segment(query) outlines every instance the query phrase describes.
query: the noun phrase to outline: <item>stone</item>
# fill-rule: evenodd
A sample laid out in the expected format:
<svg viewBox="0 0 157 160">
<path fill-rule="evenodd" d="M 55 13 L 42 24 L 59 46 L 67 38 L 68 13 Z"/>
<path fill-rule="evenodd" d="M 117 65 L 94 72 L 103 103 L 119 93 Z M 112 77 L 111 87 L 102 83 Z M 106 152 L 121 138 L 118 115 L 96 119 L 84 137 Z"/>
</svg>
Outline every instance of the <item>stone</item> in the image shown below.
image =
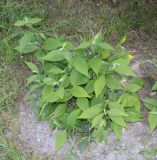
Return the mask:
<svg viewBox="0 0 157 160">
<path fill-rule="evenodd" d="M 31 103 L 29 103 L 25 102 L 21 103 L 19 107 L 20 109 L 19 114 L 20 130 L 20 134 L 21 140 L 27 144 L 34 152 L 45 157 L 51 157 L 59 159 L 68 159 L 69 156 L 73 157 L 73 159 L 82 160 L 92 159 L 95 160 L 123 160 L 133 159 L 140 160 L 145 160 L 144 154 L 139 153 L 143 150 L 148 149 L 153 145 L 157 146 L 157 129 L 151 135 L 149 126 L 143 122 L 132 123 L 128 124 L 128 128 L 124 129 L 122 139 L 118 140 L 113 133 L 109 134 L 107 143 L 101 144 L 94 142 L 88 145 L 88 146 L 82 154 L 77 147 L 77 138 L 75 137 L 68 142 L 59 152 L 55 151 L 55 142 L 56 136 L 58 132 L 57 130 L 52 130 L 49 125 L 47 121 L 41 121 L 43 122 L 38 121 L 33 111 Z"/>
</svg>

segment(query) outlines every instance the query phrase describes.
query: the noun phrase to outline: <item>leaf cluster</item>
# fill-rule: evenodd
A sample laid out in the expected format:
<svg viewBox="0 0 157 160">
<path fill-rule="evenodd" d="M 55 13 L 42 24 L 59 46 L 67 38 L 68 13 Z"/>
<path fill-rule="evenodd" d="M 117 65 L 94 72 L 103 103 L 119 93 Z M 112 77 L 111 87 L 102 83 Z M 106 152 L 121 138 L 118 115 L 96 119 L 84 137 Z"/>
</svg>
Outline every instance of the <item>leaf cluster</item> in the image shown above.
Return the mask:
<svg viewBox="0 0 157 160">
<path fill-rule="evenodd" d="M 63 135 L 64 139 L 60 141 L 61 138 L 58 139 L 58 149 L 62 145 L 62 141 L 65 141 L 67 135 L 66 131 L 74 131 L 87 133 L 90 132 L 92 137 L 96 138 L 99 142 L 103 140 L 109 128 L 112 128 L 116 136 L 120 138 L 122 134 L 122 128 L 127 128 L 127 122 L 135 122 L 141 120 L 140 107 L 140 102 L 137 95 L 138 90 L 142 87 L 143 81 L 138 79 L 129 66 L 130 60 L 128 54 L 121 46 L 124 42 L 124 38 L 114 47 L 110 44 L 102 40 L 102 33 L 101 31 L 89 41 L 84 41 L 78 46 L 74 47 L 72 43 L 61 38 L 46 38 L 44 34 L 25 33 L 21 39 L 19 45 L 16 49 L 23 54 L 34 52 L 41 65 L 37 66 L 30 62 L 26 62 L 28 68 L 32 70 L 33 75 L 27 79 L 27 85 L 31 85 L 30 92 L 35 92 L 38 98 L 38 115 L 40 119 L 47 119 L 49 122 L 52 128 L 60 128 L 65 130 L 58 135 Z M 126 80 L 128 84 L 124 84 Z M 128 83 L 128 78 L 131 79 Z M 38 43 L 41 45 L 34 45 Z"/>
</svg>

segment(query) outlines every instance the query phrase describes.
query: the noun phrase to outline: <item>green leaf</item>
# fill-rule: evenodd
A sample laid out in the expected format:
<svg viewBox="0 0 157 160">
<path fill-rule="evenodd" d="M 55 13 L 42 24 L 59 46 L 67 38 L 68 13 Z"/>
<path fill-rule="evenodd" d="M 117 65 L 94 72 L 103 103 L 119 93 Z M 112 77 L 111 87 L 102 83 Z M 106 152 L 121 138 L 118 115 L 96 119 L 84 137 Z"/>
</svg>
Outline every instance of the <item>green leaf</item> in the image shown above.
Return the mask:
<svg viewBox="0 0 157 160">
<path fill-rule="evenodd" d="M 30 93 L 35 91 L 42 86 L 40 85 L 42 84 L 34 84 L 36 85 L 32 85 L 29 91 Z"/>
<path fill-rule="evenodd" d="M 153 107 L 157 107 L 157 99 L 153 98 L 147 98 L 143 100 L 145 106 L 149 108 L 148 109 Z"/>
<path fill-rule="evenodd" d="M 60 132 L 57 137 L 55 142 L 55 146 L 56 150 L 60 150 L 66 142 L 67 140 L 67 133 L 65 129 L 64 131 Z"/>
<path fill-rule="evenodd" d="M 80 153 L 83 154 L 86 149 L 90 143 L 90 140 L 88 136 L 85 137 L 85 136 L 81 138 L 78 144 L 78 148 Z"/>
<path fill-rule="evenodd" d="M 93 92 L 94 92 L 94 80 L 90 80 L 85 87 L 86 92 L 89 94 Z"/>
<path fill-rule="evenodd" d="M 118 65 L 115 70 L 119 73 L 123 75 L 130 76 L 136 76 L 132 70 L 131 71 L 130 67 L 123 64 L 119 65 Z"/>
<path fill-rule="evenodd" d="M 28 18 L 27 24 L 28 23 L 35 24 L 41 22 L 42 19 L 40 18 Z"/>
<path fill-rule="evenodd" d="M 120 139 L 122 136 L 122 127 L 113 122 L 112 121 L 111 126 L 117 138 Z"/>
<path fill-rule="evenodd" d="M 88 77 L 89 77 L 88 71 L 88 67 L 86 62 L 83 58 L 79 56 L 75 56 L 72 61 L 72 63 L 75 69 L 82 74 Z"/>
<path fill-rule="evenodd" d="M 30 62 L 25 61 L 25 62 L 30 70 L 35 73 L 39 73 L 38 69 L 36 65 Z"/>
<path fill-rule="evenodd" d="M 152 89 L 153 90 L 157 90 L 157 80 Z"/>
<path fill-rule="evenodd" d="M 94 130 L 92 133 L 92 137 L 93 137 L 97 140 L 95 141 L 102 142 L 106 142 L 106 140 L 108 136 L 108 131 L 103 127 L 105 126 L 101 124 L 95 129 Z"/>
<path fill-rule="evenodd" d="M 99 113 L 103 111 L 103 109 L 102 104 L 98 104 L 96 105 L 91 107 L 85 110 L 79 117 L 81 119 L 90 119 L 94 117 L 99 114 Z"/>
<path fill-rule="evenodd" d="M 103 61 L 99 58 L 97 57 L 93 57 L 95 58 L 90 59 L 89 64 L 90 66 L 97 76 L 98 76 L 98 74 L 101 68 L 102 62 Z"/>
<path fill-rule="evenodd" d="M 128 33 L 126 33 L 121 39 L 119 43 L 118 42 L 117 46 L 123 45 L 121 44 L 125 43 L 126 39 L 127 39 Z"/>
<path fill-rule="evenodd" d="M 128 116 L 126 118 L 126 122 L 131 122 L 132 123 L 137 122 L 141 120 L 141 116 L 138 114 L 133 112 L 129 112 L 128 114 L 127 112 Z"/>
<path fill-rule="evenodd" d="M 87 110 L 85 109 L 89 108 L 89 100 L 86 98 L 77 98 L 77 103 L 78 107 L 82 110 Z"/>
<path fill-rule="evenodd" d="M 65 59 L 70 63 L 71 63 L 72 58 L 72 54 L 68 51 L 67 50 L 63 50 L 63 52 L 62 52 Z"/>
<path fill-rule="evenodd" d="M 63 44 L 63 48 L 70 50 L 74 49 L 74 47 L 72 43 L 73 42 L 67 41 L 64 43 Z"/>
<path fill-rule="evenodd" d="M 48 72 L 49 73 L 56 74 L 60 74 L 64 73 L 64 70 L 60 69 L 62 68 L 56 67 L 55 66 L 51 68 Z"/>
<path fill-rule="evenodd" d="M 53 91 L 53 88 L 47 85 L 47 86 L 44 87 L 42 93 L 42 95 L 43 101 L 48 102 L 52 102 L 50 103 L 56 102 L 59 98 L 55 91 Z"/>
<path fill-rule="evenodd" d="M 102 32 L 100 30 L 94 37 L 92 41 L 92 44 L 96 44 L 101 42 L 102 40 Z"/>
<path fill-rule="evenodd" d="M 133 108 L 130 108 L 126 109 L 126 114 L 129 116 L 125 117 L 127 123 L 128 122 L 136 122 L 140 121 L 142 117 L 140 113 L 139 113 Z"/>
<path fill-rule="evenodd" d="M 155 112 L 157 113 L 157 108 L 153 108 L 149 114 L 148 119 L 151 129 L 152 132 L 157 126 L 157 114 L 152 113 Z"/>
<path fill-rule="evenodd" d="M 122 108 L 122 105 L 117 102 L 108 102 L 109 108 L 111 109 L 118 108 Z"/>
<path fill-rule="evenodd" d="M 108 114 L 112 116 L 116 116 L 114 117 L 119 116 L 127 116 L 127 115 L 122 107 L 116 107 L 114 108 L 113 108 L 107 111 Z"/>
<path fill-rule="evenodd" d="M 27 80 L 27 84 L 25 85 L 28 85 L 33 82 L 40 83 L 42 79 L 42 76 L 40 75 L 34 75 L 30 76 Z"/>
<path fill-rule="evenodd" d="M 77 85 L 86 84 L 89 80 L 89 78 L 88 78 L 74 69 L 73 69 L 71 73 L 70 74 L 70 79 L 71 83 L 73 86 Z"/>
<path fill-rule="evenodd" d="M 62 54 L 57 50 L 55 50 L 48 53 L 48 54 L 40 58 L 43 60 L 52 62 L 56 62 L 64 60 L 64 58 L 63 54 Z"/>
<path fill-rule="evenodd" d="M 16 26 L 21 26 L 25 25 L 26 22 L 24 20 L 21 20 L 17 21 L 13 24 Z"/>
<path fill-rule="evenodd" d="M 98 97 L 94 96 L 92 98 L 90 102 L 90 106 L 97 105 L 95 104 L 100 104 L 100 102 L 103 103 L 105 103 L 104 93 L 102 92 Z"/>
<path fill-rule="evenodd" d="M 105 51 L 101 52 L 101 55 L 102 59 L 105 59 L 109 57 L 110 55 L 110 50 L 103 50 Z"/>
<path fill-rule="evenodd" d="M 104 76 L 99 77 L 95 82 L 94 85 L 94 89 L 96 96 L 97 98 L 99 94 L 103 91 L 106 84 L 106 81 Z"/>
<path fill-rule="evenodd" d="M 119 65 L 123 64 L 128 66 L 130 62 L 130 59 L 126 58 L 123 58 L 117 55 L 113 55 L 111 58 L 111 61 L 114 61 L 111 63 L 115 64 L 119 64 Z"/>
<path fill-rule="evenodd" d="M 140 103 L 137 97 L 137 96 L 127 94 L 123 94 L 125 95 L 120 97 L 122 97 L 122 107 L 134 107 L 138 110 L 136 111 L 140 111 Z"/>
<path fill-rule="evenodd" d="M 18 45 L 15 49 L 21 53 L 25 54 L 26 53 L 30 53 L 36 51 L 38 48 L 35 43 L 36 42 L 32 42 L 33 34 L 30 32 L 26 32 L 22 38 L 20 39 L 19 46 Z"/>
<path fill-rule="evenodd" d="M 136 77 L 135 73 L 134 73 L 128 65 L 127 60 L 126 61 L 123 59 L 117 59 L 119 60 L 114 60 L 116 61 L 112 62 L 113 68 L 115 71 L 123 75 L 130 76 L 135 76 Z"/>
<path fill-rule="evenodd" d="M 126 124 L 124 120 L 124 117 L 120 116 L 119 117 L 117 116 L 113 116 L 109 115 L 110 119 L 115 123 L 118 125 L 123 126 L 121 127 L 126 127 Z"/>
<path fill-rule="evenodd" d="M 65 91 L 63 87 L 60 87 L 57 92 L 58 97 L 62 99 L 63 99 L 64 95 L 65 95 Z"/>
<path fill-rule="evenodd" d="M 68 92 L 63 96 L 65 97 L 61 100 L 59 101 L 62 102 L 66 102 L 70 100 L 70 98 L 71 100 L 73 96 L 72 96 L 70 92 Z"/>
<path fill-rule="evenodd" d="M 37 18 L 28 18 L 26 17 L 22 20 L 17 21 L 13 24 L 16 26 L 21 26 L 29 24 L 34 24 L 38 23 L 43 19 Z"/>
<path fill-rule="evenodd" d="M 62 44 L 59 40 L 52 38 L 50 38 L 46 40 L 44 44 L 43 48 L 47 50 L 54 50 L 61 47 L 62 45 Z"/>
<path fill-rule="evenodd" d="M 62 77 L 61 78 L 59 81 L 61 84 L 62 82 L 63 87 L 65 87 L 65 88 L 69 86 L 70 84 L 71 86 L 70 81 L 70 76 L 65 75 Z"/>
<path fill-rule="evenodd" d="M 79 109 L 77 110 L 72 111 L 68 117 L 67 122 L 68 125 L 74 128 L 75 128 L 78 120 L 79 114 L 80 116 L 81 110 Z"/>
<path fill-rule="evenodd" d="M 86 49 L 90 47 L 91 43 L 92 42 L 85 41 L 81 43 L 76 49 Z"/>
<path fill-rule="evenodd" d="M 92 120 L 92 124 L 91 128 L 93 128 L 100 124 L 101 120 L 102 121 L 104 114 L 103 112 L 102 114 L 100 114 L 93 118 L 95 119 Z"/>
<path fill-rule="evenodd" d="M 55 93 L 57 92 L 52 91 L 46 94 L 48 95 L 45 97 L 43 97 L 45 102 L 52 102 L 50 103 L 56 102 L 59 98 L 57 94 Z"/>
<path fill-rule="evenodd" d="M 67 104 L 63 103 L 64 104 L 59 104 L 56 108 L 54 112 L 54 118 L 56 118 L 60 116 L 65 112 L 67 108 Z"/>
<path fill-rule="evenodd" d="M 51 85 L 51 86 L 56 82 L 53 78 L 47 77 L 46 76 L 43 80 L 43 83 L 47 85 Z"/>
<path fill-rule="evenodd" d="M 138 91 L 142 88 L 143 84 L 144 84 L 142 80 L 138 79 L 133 79 L 135 80 L 131 80 L 127 86 L 126 89 L 128 91 L 134 93 Z"/>
<path fill-rule="evenodd" d="M 71 90 L 71 94 L 75 97 L 90 97 L 87 93 L 82 87 L 78 86 L 74 86 Z"/>
<path fill-rule="evenodd" d="M 101 48 L 105 50 L 109 50 L 110 51 L 115 50 L 110 44 L 105 42 L 101 42 L 101 43 L 96 44 Z"/>
<path fill-rule="evenodd" d="M 116 77 L 112 76 L 107 76 L 106 79 L 106 83 L 107 87 L 108 87 L 114 90 L 122 90 L 123 89 L 121 85 L 120 80 L 119 81 Z"/>
<path fill-rule="evenodd" d="M 129 84 L 126 88 L 127 91 L 135 93 L 136 92 L 141 89 L 141 87 L 135 84 Z"/>
</svg>

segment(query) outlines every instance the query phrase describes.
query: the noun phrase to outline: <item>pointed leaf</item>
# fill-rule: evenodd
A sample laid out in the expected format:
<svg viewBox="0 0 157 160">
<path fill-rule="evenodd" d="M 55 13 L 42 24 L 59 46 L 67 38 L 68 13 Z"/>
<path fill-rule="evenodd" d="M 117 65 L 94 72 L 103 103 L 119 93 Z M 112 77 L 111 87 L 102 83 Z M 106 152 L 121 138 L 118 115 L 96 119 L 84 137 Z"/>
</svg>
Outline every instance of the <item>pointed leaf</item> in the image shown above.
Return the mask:
<svg viewBox="0 0 157 160">
<path fill-rule="evenodd" d="M 60 87 L 57 92 L 58 97 L 62 99 L 63 99 L 65 92 L 64 88 L 62 87 Z"/>
<path fill-rule="evenodd" d="M 113 122 L 112 121 L 111 126 L 112 128 L 116 136 L 116 137 L 120 139 L 122 136 L 122 127 Z"/>
<path fill-rule="evenodd" d="M 78 120 L 79 114 L 80 116 L 81 110 L 80 109 L 72 111 L 68 117 L 67 122 L 68 125 L 74 128 L 75 128 L 75 126 Z"/>
<path fill-rule="evenodd" d="M 157 80 L 152 89 L 153 90 L 157 90 Z"/>
<path fill-rule="evenodd" d="M 96 57 L 92 58 L 89 62 L 89 64 L 90 66 L 97 76 L 98 76 L 98 74 L 101 68 L 102 62 L 102 60 L 100 58 Z"/>
<path fill-rule="evenodd" d="M 110 44 L 105 42 L 101 42 L 101 43 L 96 44 L 101 48 L 105 50 L 110 50 L 111 51 L 115 49 L 110 45 Z"/>
<path fill-rule="evenodd" d="M 28 18 L 27 24 L 28 23 L 35 24 L 41 22 L 42 19 L 40 18 Z"/>
<path fill-rule="evenodd" d="M 101 120 L 102 121 L 104 114 L 103 112 L 102 114 L 100 114 L 93 118 L 95 119 L 92 120 L 92 124 L 91 128 L 93 128 L 97 126 L 99 123 L 100 125 Z"/>
<path fill-rule="evenodd" d="M 112 116 L 116 116 L 114 117 L 119 116 L 127 116 L 127 115 L 122 107 L 116 107 L 114 108 L 113 108 L 107 111 L 108 114 Z"/>
<path fill-rule="evenodd" d="M 96 96 L 96 97 L 103 91 L 106 84 L 106 81 L 104 76 L 99 77 L 95 82 L 94 85 L 94 89 Z"/>
<path fill-rule="evenodd" d="M 123 89 L 121 85 L 120 80 L 119 81 L 116 77 L 112 76 L 108 76 L 107 78 L 106 76 L 106 83 L 107 87 L 108 87 L 114 90 L 119 90 Z"/>
<path fill-rule="evenodd" d="M 48 53 L 48 54 L 40 58 L 43 60 L 47 61 L 56 62 L 64 60 L 64 58 L 63 54 L 62 54 L 57 50 L 55 50 Z"/>
<path fill-rule="evenodd" d="M 35 43 L 36 42 L 32 42 L 33 35 L 34 34 L 30 32 L 26 32 L 22 38 L 20 39 L 19 46 L 18 45 L 15 49 L 21 53 L 24 54 L 33 52 L 37 50 L 38 48 Z"/>
<path fill-rule="evenodd" d="M 60 150 L 66 142 L 67 140 L 67 133 L 65 129 L 64 131 L 60 132 L 57 137 L 55 142 L 55 146 L 56 150 Z"/>
<path fill-rule="evenodd" d="M 119 60 L 115 60 L 112 64 L 113 64 L 113 69 L 117 72 L 123 75 L 130 76 L 135 76 L 136 77 L 135 73 L 134 73 L 128 65 L 129 63 L 129 61 L 122 59 L 117 59 Z"/>
<path fill-rule="evenodd" d="M 60 116 L 66 111 L 67 107 L 67 106 L 64 102 L 63 104 L 59 104 L 56 108 L 54 112 L 54 117 L 56 118 Z"/>
<path fill-rule="evenodd" d="M 91 43 L 92 42 L 85 41 L 81 43 L 76 49 L 85 49 L 90 47 Z"/>
<path fill-rule="evenodd" d="M 52 91 L 48 93 L 47 94 L 44 98 L 43 96 L 45 102 L 52 102 L 50 103 L 56 102 L 59 98 L 59 96 L 55 93 L 57 92 Z"/>
<path fill-rule="evenodd" d="M 102 32 L 100 30 L 94 37 L 92 43 L 93 44 L 100 43 L 102 40 Z"/>
<path fill-rule="evenodd" d="M 87 110 L 85 109 L 89 108 L 89 100 L 86 98 L 77 98 L 77 103 L 78 107 L 82 110 Z"/>
<path fill-rule="evenodd" d="M 17 21 L 13 24 L 16 26 L 21 26 L 25 25 L 26 22 L 24 20 L 21 20 Z"/>
<path fill-rule="evenodd" d="M 94 80 L 90 80 L 85 87 L 86 92 L 89 94 L 93 92 L 94 92 Z"/>
<path fill-rule="evenodd" d="M 44 45 L 43 48 L 47 50 L 54 50 L 61 47 L 62 45 L 62 44 L 59 40 L 52 38 L 50 38 L 46 40 Z"/>
<path fill-rule="evenodd" d="M 156 112 L 157 113 L 157 108 L 153 108 L 149 114 L 148 119 L 151 129 L 152 132 L 157 126 L 157 114 L 155 114 L 153 113 Z"/>
<path fill-rule="evenodd" d="M 118 117 L 109 115 L 110 119 L 115 123 L 118 125 L 123 126 L 121 127 L 126 127 L 126 124 L 124 120 L 124 117 L 120 116 L 119 117 L 117 116 Z"/>
<path fill-rule="evenodd" d="M 30 70 L 35 73 L 39 73 L 38 69 L 36 65 L 30 62 L 26 62 L 25 60 L 25 62 Z"/>
<path fill-rule="evenodd" d="M 75 97 L 90 97 L 87 93 L 82 87 L 78 86 L 74 86 L 71 90 L 71 94 Z"/>
<path fill-rule="evenodd" d="M 90 119 L 94 117 L 99 114 L 99 113 L 103 111 L 103 109 L 102 104 L 98 104 L 96 105 L 91 107 L 87 109 L 81 114 L 79 118 L 82 119 Z"/>
<path fill-rule="evenodd" d="M 110 55 L 110 50 L 104 50 L 101 54 L 102 59 L 105 59 L 109 57 Z"/>
<path fill-rule="evenodd" d="M 148 98 L 144 99 L 143 103 L 144 101 L 145 106 L 149 108 L 150 107 L 157 107 L 157 99 L 153 98 Z"/>
<path fill-rule="evenodd" d="M 88 71 L 88 67 L 86 62 L 82 57 L 78 56 L 77 56 L 73 58 L 72 63 L 75 69 L 82 74 L 88 77 L 89 77 Z"/>
<path fill-rule="evenodd" d="M 144 83 L 143 80 L 137 79 L 133 79 L 135 80 L 131 80 L 127 86 L 126 89 L 128 91 L 134 93 L 140 90 L 142 87 Z"/>
<path fill-rule="evenodd" d="M 36 75 L 38 74 L 30 76 L 27 80 L 27 84 L 25 85 L 28 85 L 33 82 L 40 83 L 42 79 L 42 76 L 40 75 Z"/>
<path fill-rule="evenodd" d="M 142 118 L 141 114 L 137 112 L 134 108 L 130 108 L 126 109 L 126 114 L 129 116 L 125 117 L 127 123 L 128 122 L 137 122 L 141 120 Z"/>
<path fill-rule="evenodd" d="M 60 69 L 62 68 L 56 67 L 55 66 L 51 68 L 48 72 L 49 73 L 56 74 L 60 74 L 64 73 L 64 70 Z"/>
<path fill-rule="evenodd" d="M 89 80 L 89 78 L 88 78 L 79 72 L 74 69 L 73 69 L 71 73 L 70 74 L 70 79 L 71 83 L 73 86 L 77 85 L 86 84 Z"/>
</svg>

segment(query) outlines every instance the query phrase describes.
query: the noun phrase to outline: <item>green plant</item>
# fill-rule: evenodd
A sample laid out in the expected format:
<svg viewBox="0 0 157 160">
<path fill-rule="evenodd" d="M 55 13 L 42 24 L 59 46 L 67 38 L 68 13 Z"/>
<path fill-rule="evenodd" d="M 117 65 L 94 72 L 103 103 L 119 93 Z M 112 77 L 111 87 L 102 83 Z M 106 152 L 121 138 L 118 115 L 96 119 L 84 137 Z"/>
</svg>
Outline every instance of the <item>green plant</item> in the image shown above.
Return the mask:
<svg viewBox="0 0 157 160">
<path fill-rule="evenodd" d="M 143 81 L 135 78 L 137 77 L 130 68 L 129 65 L 130 60 L 128 54 L 120 46 L 125 42 L 126 34 L 122 39 L 115 47 L 103 41 L 101 30 L 95 37 L 88 41 L 83 41 L 78 47 L 74 47 L 72 43 L 68 41 L 65 41 L 61 38 L 47 38 L 42 34 L 43 39 L 38 33 L 25 33 L 21 39 L 19 45 L 16 49 L 23 54 L 34 52 L 37 58 L 40 63 L 39 67 L 30 62 L 26 62 L 29 69 L 31 69 L 34 74 L 27 79 L 27 85 L 31 85 L 30 92 L 35 92 L 38 99 L 38 105 L 37 112 L 40 119 L 48 119 L 52 128 L 57 128 L 64 129 L 64 131 L 60 133 L 56 141 L 56 148 L 60 149 L 65 142 L 67 137 L 67 131 L 90 133 L 92 137 L 96 138 L 97 140 L 102 141 L 106 135 L 109 128 L 111 127 L 119 139 L 122 133 L 122 128 L 127 126 L 126 122 L 133 122 L 141 120 L 140 109 L 140 102 L 137 95 L 137 91 L 142 87 Z M 122 81 L 128 77 L 134 77 L 134 79 L 130 80 L 126 86 Z M 40 38 L 38 43 L 37 38 Z"/>
<path fill-rule="evenodd" d="M 157 126 L 157 99 L 155 98 L 145 98 L 147 99 L 143 99 L 145 100 L 143 101 L 146 108 L 150 111 L 148 117 L 148 119 L 151 129 L 152 132 Z M 152 91 L 157 91 L 157 80 L 152 88 Z M 154 66 L 156 66 L 157 68 L 157 63 L 154 62 Z"/>
</svg>

